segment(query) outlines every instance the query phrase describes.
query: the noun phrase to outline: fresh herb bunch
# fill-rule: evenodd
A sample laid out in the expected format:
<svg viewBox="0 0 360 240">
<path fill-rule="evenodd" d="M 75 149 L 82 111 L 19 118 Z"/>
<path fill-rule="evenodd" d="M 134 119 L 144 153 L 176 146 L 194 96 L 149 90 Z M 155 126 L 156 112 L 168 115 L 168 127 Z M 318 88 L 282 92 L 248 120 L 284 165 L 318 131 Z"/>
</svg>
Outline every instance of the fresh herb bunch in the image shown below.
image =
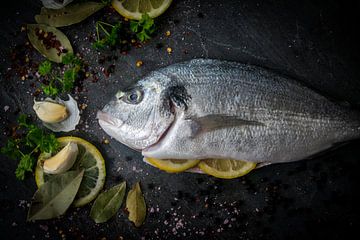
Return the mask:
<svg viewBox="0 0 360 240">
<path fill-rule="evenodd" d="M 21 159 L 15 172 L 16 176 L 19 180 L 24 180 L 26 172 L 33 172 L 33 168 L 36 162 L 36 159 L 34 155 L 37 155 L 42 152 L 51 153 L 57 151 L 59 147 L 59 143 L 54 134 L 48 134 L 42 129 L 33 124 L 28 123 L 26 114 L 21 114 L 18 119 L 18 129 L 23 131 L 23 136 L 19 138 L 10 138 L 4 147 L 1 148 L 1 153 L 15 160 Z"/>
<path fill-rule="evenodd" d="M 120 41 L 120 35 L 121 23 L 119 22 L 114 25 L 101 21 L 97 21 L 95 26 L 96 30 L 97 37 L 96 40 L 92 45 L 93 48 L 98 49 L 102 49 L 106 47 L 107 46 L 112 47 L 119 43 Z"/>
<path fill-rule="evenodd" d="M 41 86 L 45 94 L 49 96 L 57 96 L 60 92 L 64 93 L 69 92 L 73 89 L 75 81 L 77 80 L 79 73 L 83 68 L 84 65 L 82 60 L 74 55 L 73 53 L 68 53 L 62 58 L 62 62 L 65 66 L 64 65 L 65 70 L 62 77 L 57 71 L 52 69 L 52 63 L 48 60 L 46 60 L 39 65 L 38 71 L 41 76 L 46 77 L 49 81 L 48 85 L 44 84 Z"/>
<path fill-rule="evenodd" d="M 149 15 L 145 13 L 139 21 L 131 20 L 130 25 L 130 29 L 135 33 L 136 33 L 137 38 L 142 42 L 151 39 L 151 35 L 154 33 L 155 29 L 154 19 L 152 19 Z"/>
</svg>

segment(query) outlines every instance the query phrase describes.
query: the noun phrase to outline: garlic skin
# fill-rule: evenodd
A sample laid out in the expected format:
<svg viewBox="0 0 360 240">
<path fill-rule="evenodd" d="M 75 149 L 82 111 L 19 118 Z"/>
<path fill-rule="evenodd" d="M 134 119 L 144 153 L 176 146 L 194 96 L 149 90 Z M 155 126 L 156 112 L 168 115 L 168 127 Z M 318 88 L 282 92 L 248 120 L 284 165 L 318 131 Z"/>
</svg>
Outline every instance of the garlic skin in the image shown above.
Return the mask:
<svg viewBox="0 0 360 240">
<path fill-rule="evenodd" d="M 63 105 L 58 103 L 56 103 L 49 101 L 34 101 L 34 103 L 33 108 L 39 118 L 40 119 L 44 122 L 49 123 L 57 123 L 62 121 L 65 120 L 68 116 L 67 108 Z"/>
<path fill-rule="evenodd" d="M 55 155 L 50 158 L 45 160 L 43 164 L 43 169 L 45 173 L 50 174 L 58 174 L 63 173 L 70 169 L 72 167 L 76 160 L 76 158 L 78 154 L 78 148 L 77 144 L 73 142 L 69 142 L 64 148 Z"/>
</svg>

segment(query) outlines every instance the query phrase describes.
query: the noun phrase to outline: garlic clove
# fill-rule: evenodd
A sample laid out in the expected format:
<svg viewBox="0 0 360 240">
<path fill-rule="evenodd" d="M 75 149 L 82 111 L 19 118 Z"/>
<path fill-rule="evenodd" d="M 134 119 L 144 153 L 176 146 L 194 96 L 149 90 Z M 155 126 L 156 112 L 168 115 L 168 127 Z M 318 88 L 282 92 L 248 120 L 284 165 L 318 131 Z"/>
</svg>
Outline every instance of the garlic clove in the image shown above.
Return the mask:
<svg viewBox="0 0 360 240">
<path fill-rule="evenodd" d="M 60 122 L 64 120 L 68 117 L 68 112 L 66 106 L 65 106 L 61 104 L 48 101 L 34 101 L 34 103 L 33 108 L 37 115 L 43 122 L 50 123 L 56 123 Z"/>
<path fill-rule="evenodd" d="M 43 122 L 43 125 L 47 128 L 54 132 L 67 132 L 71 131 L 75 129 L 80 120 L 80 112 L 77 103 L 71 96 L 72 95 L 68 95 L 69 99 L 70 100 L 65 100 L 65 101 L 59 98 L 57 98 L 54 100 L 50 99 L 46 99 L 46 100 L 61 104 L 65 105 L 66 106 L 69 117 L 64 120 L 60 122 L 56 123 L 49 123 Z"/>
<path fill-rule="evenodd" d="M 43 166 L 44 172 L 50 174 L 58 174 L 63 173 L 70 169 L 73 165 L 75 162 L 76 158 L 78 154 L 78 148 L 77 144 L 73 142 L 69 142 L 68 144 L 55 155 L 50 158 L 45 160 Z"/>
</svg>

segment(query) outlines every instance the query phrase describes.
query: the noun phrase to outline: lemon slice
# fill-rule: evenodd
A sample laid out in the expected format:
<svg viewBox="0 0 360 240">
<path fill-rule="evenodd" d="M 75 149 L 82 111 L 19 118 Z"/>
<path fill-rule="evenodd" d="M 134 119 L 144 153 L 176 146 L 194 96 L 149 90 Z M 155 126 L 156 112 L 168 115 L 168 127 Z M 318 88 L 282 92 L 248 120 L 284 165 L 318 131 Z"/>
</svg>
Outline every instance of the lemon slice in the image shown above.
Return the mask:
<svg viewBox="0 0 360 240">
<path fill-rule="evenodd" d="M 146 13 L 152 18 L 158 17 L 160 15 L 169 7 L 172 1 L 173 0 L 113 0 L 112 5 L 116 11 L 120 13 L 123 16 L 129 19 L 141 20 L 142 14 Z"/>
<path fill-rule="evenodd" d="M 151 158 L 145 158 L 145 160 L 149 162 L 152 165 L 158 168 L 167 172 L 174 173 L 182 172 L 197 165 L 198 164 L 200 160 L 184 160 L 176 159 L 166 160 Z"/>
<path fill-rule="evenodd" d="M 70 142 L 75 142 L 78 146 L 78 154 L 75 162 L 71 169 L 83 168 L 85 170 L 83 178 L 76 197 L 73 203 L 74 207 L 79 207 L 84 205 L 92 201 L 103 187 L 105 180 L 106 172 L 105 167 L 105 163 L 104 159 L 101 154 L 96 147 L 87 141 L 81 138 L 75 137 L 59 137 L 58 140 L 61 146 L 64 146 Z M 35 170 L 35 180 L 38 187 L 55 175 L 46 174 L 41 166 L 40 162 L 45 156 L 43 155 L 39 157 L 38 163 Z"/>
<path fill-rule="evenodd" d="M 256 163 L 244 161 L 237 160 L 223 159 L 205 159 L 207 160 L 202 160 L 198 165 L 199 168 L 204 172 L 215 177 L 219 178 L 230 179 L 239 177 L 245 175 L 255 168 L 256 167 Z"/>
</svg>

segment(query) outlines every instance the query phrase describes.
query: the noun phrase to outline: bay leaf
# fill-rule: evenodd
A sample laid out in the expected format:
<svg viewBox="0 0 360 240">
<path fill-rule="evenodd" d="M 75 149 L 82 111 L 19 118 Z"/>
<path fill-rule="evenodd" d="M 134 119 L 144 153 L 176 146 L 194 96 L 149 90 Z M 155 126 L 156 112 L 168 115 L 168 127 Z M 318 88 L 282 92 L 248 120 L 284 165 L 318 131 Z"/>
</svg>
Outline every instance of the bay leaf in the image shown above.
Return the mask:
<svg viewBox="0 0 360 240">
<path fill-rule="evenodd" d="M 74 0 L 41 0 L 41 1 L 45 7 L 51 8 L 53 9 L 57 9 L 65 7 L 65 6 L 73 1 Z"/>
<path fill-rule="evenodd" d="M 52 9 L 42 8 L 40 14 L 35 16 L 35 20 L 37 23 L 44 24 L 55 27 L 60 27 L 67 26 L 78 23 L 82 21 L 105 6 L 105 4 L 97 2 L 81 2 L 83 3 L 78 3 L 67 5 L 66 7 L 59 9 Z"/>
<path fill-rule="evenodd" d="M 73 53 L 73 50 L 69 40 L 64 33 L 54 27 L 48 26 L 44 24 L 27 24 L 27 34 L 30 42 L 36 50 L 37 50 L 45 57 L 51 61 L 59 63 L 62 61 L 62 57 L 68 53 Z M 51 36 L 53 35 L 52 39 L 53 39 L 51 43 L 43 40 L 44 35 L 39 34 L 46 34 Z M 56 41 L 55 47 L 51 45 Z"/>
<path fill-rule="evenodd" d="M 114 216 L 119 209 L 123 201 L 123 199 L 125 195 L 126 186 L 126 182 L 125 181 L 100 194 L 99 195 L 96 199 L 91 209 L 90 213 L 90 217 L 97 223 L 101 223 L 105 222 L 111 218 L 113 216 Z"/>
<path fill-rule="evenodd" d="M 146 215 L 146 207 L 145 200 L 143 196 L 141 191 L 139 182 L 137 182 L 128 193 L 126 201 L 126 208 L 129 213 L 129 217 L 128 215 L 129 220 L 133 222 L 137 228 L 138 227 L 144 222 Z"/>
<path fill-rule="evenodd" d="M 79 188 L 81 182 L 84 174 L 84 170 L 79 171 L 69 171 L 65 173 L 54 176 L 55 177 L 42 185 L 35 193 L 32 200 L 28 213 L 27 219 L 28 221 L 44 219 L 50 219 L 64 214 L 69 207 L 73 201 Z"/>
</svg>

